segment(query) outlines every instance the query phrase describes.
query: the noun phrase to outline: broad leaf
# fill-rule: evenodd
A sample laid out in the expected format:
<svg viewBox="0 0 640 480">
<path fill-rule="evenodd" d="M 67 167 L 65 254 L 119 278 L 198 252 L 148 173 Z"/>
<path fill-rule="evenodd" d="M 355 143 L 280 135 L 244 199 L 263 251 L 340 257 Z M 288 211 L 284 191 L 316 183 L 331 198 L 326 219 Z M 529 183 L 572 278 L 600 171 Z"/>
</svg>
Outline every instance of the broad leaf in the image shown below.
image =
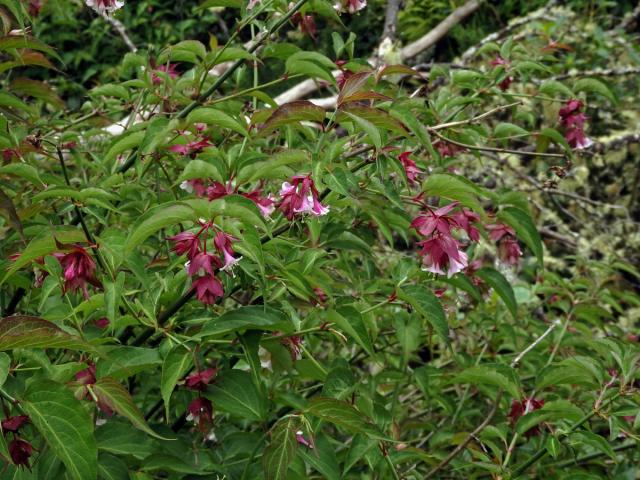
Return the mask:
<svg viewBox="0 0 640 480">
<path fill-rule="evenodd" d="M 529 247 L 536 257 L 540 266 L 543 264 L 543 247 L 540 235 L 531 216 L 526 212 L 515 207 L 506 207 L 498 212 L 497 218 L 514 229 L 518 238 L 524 242 Z"/>
<path fill-rule="evenodd" d="M 137 428 L 148 434 L 161 439 L 163 438 L 156 434 L 147 424 L 142 413 L 135 404 L 130 394 L 118 381 L 111 377 L 103 377 L 91 386 L 98 399 L 114 411 L 128 419 Z"/>
<path fill-rule="evenodd" d="M 517 302 L 512 288 L 507 279 L 498 271 L 490 267 L 484 267 L 475 272 L 475 275 L 481 279 L 495 290 L 495 291 L 505 304 L 514 318 L 517 318 Z"/>
<path fill-rule="evenodd" d="M 162 397 L 165 406 L 166 418 L 169 418 L 169 408 L 171 395 L 178 381 L 187 371 L 191 363 L 192 353 L 179 346 L 168 353 L 163 362 L 160 385 Z"/>
<path fill-rule="evenodd" d="M 369 421 L 365 415 L 350 404 L 346 402 L 332 398 L 322 397 L 317 397 L 309 402 L 306 413 L 313 415 L 321 419 L 329 422 L 352 433 L 360 433 L 376 439 L 386 439 L 383 433 L 374 424 Z"/>
<path fill-rule="evenodd" d="M 213 403 L 216 409 L 241 418 L 259 421 L 264 420 L 268 411 L 268 401 L 260 392 L 252 380 L 251 375 L 246 372 L 238 370 L 230 370 L 225 373 L 211 388 L 206 395 Z"/>
<path fill-rule="evenodd" d="M 355 340 L 370 356 L 374 356 L 374 351 L 370 336 L 364 322 L 361 314 L 354 307 L 342 307 L 336 311 L 332 310 L 327 312 L 327 320 L 334 323 L 343 331 Z"/>
<path fill-rule="evenodd" d="M 88 412 L 67 388 L 62 385 L 46 380 L 33 381 L 27 390 L 21 403 L 22 407 L 29 416 L 30 420 L 54 452 L 66 466 L 68 475 L 75 480 L 91 480 L 97 478 L 97 448 L 93 433 L 93 422 Z"/>
<path fill-rule="evenodd" d="M 268 330 L 273 331 L 281 330 L 290 331 L 292 326 L 287 317 L 281 312 L 270 307 L 262 306 L 245 306 L 227 312 L 218 317 L 209 320 L 200 332 L 198 337 L 220 336 L 232 332 L 238 332 L 250 329 Z"/>
<path fill-rule="evenodd" d="M 286 480 L 289 466 L 295 456 L 298 446 L 296 438 L 296 431 L 300 422 L 294 417 L 289 417 L 278 422 L 272 430 L 270 442 L 263 454 L 262 463 L 266 480 Z"/>
<path fill-rule="evenodd" d="M 16 316 L 6 317 L 0 320 L 0 351 L 11 350 L 17 348 L 61 348 L 85 351 L 94 351 L 95 347 L 78 337 L 69 334 L 53 323 L 40 318 L 31 316 L 15 315 Z"/>
<path fill-rule="evenodd" d="M 407 302 L 421 315 L 430 323 L 434 330 L 447 345 L 450 343 L 448 322 L 441 304 L 437 297 L 429 290 L 427 286 L 414 285 L 412 286 L 406 286 L 398 290 L 398 298 Z"/>
</svg>

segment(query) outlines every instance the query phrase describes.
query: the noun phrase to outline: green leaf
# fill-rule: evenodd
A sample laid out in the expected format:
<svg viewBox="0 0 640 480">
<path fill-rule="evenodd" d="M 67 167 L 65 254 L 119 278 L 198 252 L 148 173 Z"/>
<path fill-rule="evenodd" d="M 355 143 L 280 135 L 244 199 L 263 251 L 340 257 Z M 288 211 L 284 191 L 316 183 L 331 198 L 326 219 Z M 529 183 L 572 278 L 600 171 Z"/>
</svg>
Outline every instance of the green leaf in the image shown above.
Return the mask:
<svg viewBox="0 0 640 480">
<path fill-rule="evenodd" d="M 564 95 L 567 99 L 574 97 L 574 93 L 567 86 L 560 82 L 555 80 L 545 80 L 539 88 L 539 93 L 552 96 L 559 95 Z"/>
<path fill-rule="evenodd" d="M 98 472 L 101 479 L 106 480 L 130 480 L 128 465 L 121 459 L 113 455 L 101 453 L 98 459 Z"/>
<path fill-rule="evenodd" d="M 221 315 L 208 321 L 197 336 L 199 338 L 213 336 L 220 336 L 232 332 L 238 332 L 250 329 L 254 329 L 274 331 L 282 330 L 286 332 L 291 330 L 292 326 L 288 318 L 280 311 L 270 307 L 264 306 L 244 306 L 234 310 L 228 311 Z"/>
<path fill-rule="evenodd" d="M 533 220 L 528 213 L 515 207 L 506 207 L 498 212 L 497 218 L 514 229 L 518 238 L 524 242 L 529 247 L 536 257 L 541 268 L 543 264 L 543 248 L 541 238 Z"/>
<path fill-rule="evenodd" d="M 135 427 L 150 435 L 160 439 L 164 439 L 150 428 L 144 418 L 144 416 L 135 404 L 130 394 L 118 381 L 111 377 L 103 377 L 99 379 L 91 387 L 99 400 L 107 405 L 114 411 L 128 419 Z"/>
<path fill-rule="evenodd" d="M 246 372 L 238 370 L 231 370 L 224 373 L 222 377 L 212 386 L 210 392 L 205 394 L 213 403 L 216 409 L 244 419 L 248 419 L 258 421 L 264 420 L 268 412 L 268 401 L 260 392 L 252 380 L 251 375 Z"/>
<path fill-rule="evenodd" d="M 0 459 L 6 461 L 7 463 L 12 464 L 12 458 L 9 452 L 5 437 L 5 433 L 3 431 L 1 424 L 0 425 Z"/>
<path fill-rule="evenodd" d="M 498 271 L 489 267 L 483 267 L 476 272 L 475 274 L 492 288 L 493 288 L 503 301 L 515 319 L 517 318 L 517 308 L 518 308 L 515 296 L 512 287 L 504 276 Z"/>
<path fill-rule="evenodd" d="M 541 390 L 551 386 L 555 386 L 569 384 L 585 385 L 591 387 L 597 387 L 598 383 L 588 366 L 580 362 L 569 362 L 563 361 L 561 364 L 544 368 L 538 375 L 536 382 L 536 389 Z"/>
<path fill-rule="evenodd" d="M 579 92 L 583 91 L 589 93 L 597 93 L 603 96 L 609 100 L 612 104 L 617 104 L 617 99 L 611 91 L 602 81 L 592 78 L 581 78 L 574 83 L 573 88 L 574 92 Z"/>
<path fill-rule="evenodd" d="M 430 323 L 434 330 L 447 345 L 450 345 L 449 334 L 449 328 L 445 314 L 441 304 L 437 297 L 425 286 L 415 285 L 411 286 L 406 286 L 398 290 L 398 298 L 408 303 L 421 315 Z"/>
<path fill-rule="evenodd" d="M 571 148 L 565 138 L 561 133 L 554 129 L 550 128 L 544 128 L 540 130 L 539 135 L 547 138 L 563 148 L 567 152 L 571 152 Z"/>
<path fill-rule="evenodd" d="M 321 107 L 314 104 L 308 101 L 302 100 L 283 104 L 274 111 L 259 129 L 259 135 L 265 135 L 270 132 L 283 126 L 293 123 L 297 123 L 303 121 L 309 121 L 318 123 L 322 123 L 325 117 L 325 110 Z"/>
<path fill-rule="evenodd" d="M 479 365 L 468 368 L 454 377 L 452 380 L 453 383 L 465 383 L 490 385 L 502 388 L 515 398 L 520 398 L 519 387 L 517 381 L 517 377 L 513 374 L 513 369 L 504 365 L 492 364 L 490 365 Z"/>
<path fill-rule="evenodd" d="M 270 442 L 263 454 L 262 461 L 263 468 L 266 480 L 286 480 L 288 477 L 288 469 L 295 456 L 298 446 L 296 438 L 296 433 L 299 422 L 295 417 L 290 417 L 279 421 L 272 430 Z"/>
<path fill-rule="evenodd" d="M 557 421 L 576 422 L 583 418 L 584 412 L 579 408 L 567 400 L 555 400 L 547 403 L 540 409 L 534 411 L 522 416 L 518 421 L 516 425 L 516 430 L 521 436 L 530 429 L 542 422 L 548 421 L 559 422 Z"/>
<path fill-rule="evenodd" d="M 97 478 L 97 448 L 93 433 L 93 422 L 88 412 L 67 388 L 62 385 L 46 380 L 39 380 L 33 382 L 26 391 L 21 406 L 29 416 L 32 423 L 39 432 L 56 455 L 63 462 L 67 469 L 67 473 L 73 480 L 91 480 Z"/>
<path fill-rule="evenodd" d="M 29 49 L 43 52 L 61 61 L 60 57 L 54 49 L 48 45 L 32 37 L 24 35 L 11 35 L 0 38 L 0 51 L 6 51 L 14 49 Z"/>
<path fill-rule="evenodd" d="M 428 195 L 438 196 L 456 201 L 480 214 L 484 214 L 484 210 L 477 198 L 482 192 L 478 187 L 456 175 L 444 173 L 429 175 L 422 187 L 424 192 Z"/>
<path fill-rule="evenodd" d="M 135 148 L 139 146 L 145 137 L 146 133 L 144 130 L 140 130 L 132 133 L 128 132 L 116 138 L 104 155 L 103 160 L 106 163 L 111 163 L 119 155 L 124 152 Z"/>
<path fill-rule="evenodd" d="M 232 130 L 246 137 L 249 135 L 245 127 L 239 122 L 223 111 L 208 107 L 201 107 L 194 110 L 188 115 L 187 120 L 188 123 L 204 123 L 208 125 L 213 125 Z"/>
<path fill-rule="evenodd" d="M 366 133 L 369 139 L 374 145 L 378 151 L 382 146 L 382 139 L 380 134 L 378 130 L 374 124 L 363 118 L 350 112 L 341 112 L 352 120 L 355 124 L 362 132 Z"/>
<path fill-rule="evenodd" d="M 175 225 L 181 222 L 190 220 L 195 221 L 198 217 L 191 206 L 183 202 L 170 202 L 158 205 L 152 208 L 148 211 L 137 221 L 127 239 L 125 245 L 125 255 L 129 254 L 140 244 L 160 229 Z"/>
<path fill-rule="evenodd" d="M 18 315 L 14 315 L 0 320 L 0 351 L 4 351 L 19 348 L 60 348 L 84 351 L 94 351 L 95 347 L 78 337 L 69 334 L 53 323 L 38 317 Z"/>
<path fill-rule="evenodd" d="M 13 163 L 0 167 L 0 174 L 8 174 L 18 176 L 27 180 L 36 185 L 41 186 L 43 185 L 43 183 L 36 168 L 30 165 L 23 163 Z"/>
<path fill-rule="evenodd" d="M 0 352 L 0 387 L 3 386 L 8 376 L 11 360 L 9 356 L 5 352 Z"/>
<path fill-rule="evenodd" d="M 592 432 L 584 430 L 570 434 L 572 439 L 578 441 L 576 443 L 586 444 L 595 450 L 603 453 L 609 456 L 612 460 L 616 461 L 616 454 L 612 447 L 607 441 L 606 439 Z"/>
<path fill-rule="evenodd" d="M 103 347 L 102 350 L 104 357 L 96 366 L 96 373 L 98 377 L 106 376 L 110 376 L 117 379 L 123 379 L 134 375 L 142 371 L 153 368 L 161 364 L 161 358 L 157 349 L 123 346 L 115 346 L 111 347 Z"/>
<path fill-rule="evenodd" d="M 166 418 L 169 418 L 169 408 L 171 395 L 178 381 L 187 371 L 191 363 L 191 353 L 180 345 L 167 354 L 163 362 L 161 378 L 160 384 L 163 401 L 165 406 Z"/>
<path fill-rule="evenodd" d="M 505 138 L 512 137 L 517 137 L 528 136 L 529 132 L 521 127 L 517 125 L 510 123 L 502 122 L 495 126 L 493 133 L 493 137 L 498 140 Z"/>
<path fill-rule="evenodd" d="M 329 322 L 333 322 L 343 331 L 355 340 L 370 356 L 374 356 L 374 351 L 370 336 L 362 317 L 359 311 L 352 307 L 342 307 L 337 310 L 329 310 L 326 315 Z"/>
<path fill-rule="evenodd" d="M 317 397 L 309 402 L 306 413 L 313 415 L 323 420 L 331 423 L 352 433 L 361 433 L 373 438 L 385 440 L 386 438 L 384 435 L 365 415 L 350 404 L 344 401 L 326 397 Z"/>
<path fill-rule="evenodd" d="M 177 181 L 179 183 L 185 180 L 196 179 L 211 179 L 222 183 L 223 179 L 221 173 L 216 166 L 212 163 L 198 159 L 194 159 L 188 163 Z"/>
<path fill-rule="evenodd" d="M 114 418 L 103 425 L 96 429 L 95 435 L 98 445 L 99 450 L 121 456 L 131 456 L 137 459 L 142 459 L 152 454 L 157 448 L 157 441 L 147 435 L 141 431 L 136 429 L 132 429 L 130 423 Z"/>
<path fill-rule="evenodd" d="M 230 195 L 211 201 L 204 199 L 198 199 L 186 200 L 183 203 L 193 208 L 197 218 L 214 218 L 218 216 L 228 217 L 240 219 L 248 228 L 261 227 L 267 231 L 266 221 L 256 206 L 254 202 L 240 195 Z"/>
</svg>

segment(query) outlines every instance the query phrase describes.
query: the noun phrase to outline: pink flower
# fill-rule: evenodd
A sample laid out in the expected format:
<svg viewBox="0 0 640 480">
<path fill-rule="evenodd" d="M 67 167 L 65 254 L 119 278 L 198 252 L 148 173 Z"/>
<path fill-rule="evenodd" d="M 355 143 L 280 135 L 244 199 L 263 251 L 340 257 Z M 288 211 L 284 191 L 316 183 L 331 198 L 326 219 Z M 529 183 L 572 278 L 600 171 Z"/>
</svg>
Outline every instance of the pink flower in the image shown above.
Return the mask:
<svg viewBox="0 0 640 480">
<path fill-rule="evenodd" d="M 96 326 L 97 327 L 101 329 L 104 329 L 108 327 L 110 323 L 109 319 L 105 317 L 102 317 L 102 318 L 95 320 L 94 323 Z"/>
<path fill-rule="evenodd" d="M 443 158 L 454 157 L 458 153 L 466 151 L 465 147 L 460 147 L 452 143 L 443 140 L 439 140 L 433 144 L 433 145 L 439 153 Z"/>
<path fill-rule="evenodd" d="M 124 0 L 86 0 L 86 5 L 92 8 L 100 13 L 104 13 L 108 14 L 124 6 Z"/>
<path fill-rule="evenodd" d="M 95 364 L 90 363 L 86 369 L 82 370 L 75 374 L 75 378 L 77 382 L 83 385 L 91 385 L 96 383 L 96 369 Z"/>
<path fill-rule="evenodd" d="M 305 176 L 294 176 L 291 183 L 284 182 L 280 191 L 281 201 L 279 208 L 285 215 L 291 221 L 296 213 L 304 214 L 309 213 L 316 216 L 320 216 L 325 215 L 329 212 L 329 208 L 321 204 L 318 197 L 318 192 L 313 181 L 309 175 Z"/>
<path fill-rule="evenodd" d="M 301 444 L 310 449 L 313 449 L 314 447 L 312 443 L 305 439 L 303 431 L 297 431 L 295 435 L 296 439 L 297 442 Z"/>
<path fill-rule="evenodd" d="M 333 7 L 339 12 L 347 12 L 353 14 L 363 9 L 367 6 L 366 0 L 339 0 Z"/>
<path fill-rule="evenodd" d="M 217 299 L 223 297 L 224 293 L 223 287 L 220 281 L 214 275 L 208 275 L 210 276 L 199 277 L 192 282 L 192 286 L 196 291 L 196 296 L 204 305 L 211 305 L 215 303 Z"/>
<path fill-rule="evenodd" d="M 505 263 L 509 265 L 517 265 L 522 254 L 520 247 L 516 238 L 511 236 L 505 236 L 499 241 L 498 246 L 498 257 Z"/>
<path fill-rule="evenodd" d="M 536 399 L 532 398 L 527 398 L 522 402 L 517 400 L 513 400 L 510 411 L 507 416 L 509 417 L 512 424 L 516 423 L 520 417 L 543 407 L 545 402 L 541 399 Z M 529 437 L 540 433 L 539 425 L 536 426 L 528 430 L 525 434 L 525 436 Z"/>
<path fill-rule="evenodd" d="M 289 351 L 293 362 L 302 358 L 301 351 L 301 345 L 303 340 L 302 336 L 297 336 L 293 336 L 283 337 L 280 343 L 285 346 Z"/>
<path fill-rule="evenodd" d="M 186 254 L 189 259 L 193 258 L 200 250 L 200 241 L 198 236 L 191 232 L 185 231 L 171 237 L 167 237 L 168 240 L 174 243 L 172 249 L 176 254 L 181 255 Z"/>
<path fill-rule="evenodd" d="M 227 270 L 232 268 L 242 257 L 234 257 L 234 251 L 232 247 L 232 242 L 239 240 L 221 231 L 218 231 L 214 239 L 214 244 L 216 248 L 219 252 L 223 254 L 224 260 L 224 267 L 222 267 L 222 270 Z"/>
<path fill-rule="evenodd" d="M 564 135 L 566 140 L 572 148 L 581 149 L 587 148 L 594 143 L 584 134 L 584 124 L 587 118 L 585 114 L 580 112 L 584 105 L 580 100 L 575 99 L 571 99 L 559 110 L 560 124 L 565 127 Z"/>
<path fill-rule="evenodd" d="M 199 372 L 197 372 L 190 375 L 185 379 L 185 386 L 190 389 L 200 391 L 204 391 L 213 378 L 214 379 L 217 374 L 217 368 L 209 368 Z"/>
<path fill-rule="evenodd" d="M 509 64 L 510 63 L 499 55 L 497 55 L 494 60 L 493 59 L 490 63 L 491 66 L 508 66 Z"/>
<path fill-rule="evenodd" d="M 198 397 L 189 404 L 187 408 L 187 421 L 193 421 L 198 427 L 199 431 L 205 432 L 209 430 L 213 416 L 213 410 L 212 403 L 207 399 L 202 397 Z"/>
<path fill-rule="evenodd" d="M 29 417 L 24 415 L 15 416 L 9 417 L 1 421 L 2 430 L 6 432 L 10 431 L 15 433 L 25 424 L 29 421 Z"/>
<path fill-rule="evenodd" d="M 207 191 L 207 187 L 206 187 L 203 179 L 196 178 L 198 179 L 192 179 L 183 181 L 180 185 L 180 188 L 188 193 L 194 193 L 198 196 L 202 196 L 206 195 Z"/>
<path fill-rule="evenodd" d="M 411 227 L 417 230 L 422 236 L 428 236 L 436 232 L 447 235 L 450 235 L 452 225 L 454 228 L 457 224 L 453 216 L 448 215 L 458 204 L 458 202 L 453 202 L 434 211 L 430 210 L 421 213 L 412 222 Z"/>
<path fill-rule="evenodd" d="M 205 148 L 213 145 L 208 138 L 204 137 L 197 140 L 191 141 L 185 144 L 176 144 L 169 147 L 168 150 L 174 153 L 182 155 L 190 155 L 193 159 L 199 153 L 201 153 Z"/>
<path fill-rule="evenodd" d="M 275 209 L 275 202 L 270 196 L 264 197 L 261 196 L 261 189 L 256 189 L 254 191 L 242 194 L 245 197 L 253 201 L 259 209 L 264 217 L 268 217 L 272 214 Z"/>
<path fill-rule="evenodd" d="M 85 299 L 89 298 L 87 287 L 87 282 L 95 286 L 101 285 L 95 277 L 96 264 L 84 248 L 75 244 L 69 253 L 55 253 L 54 255 L 58 260 L 63 270 L 64 282 L 63 293 L 69 290 L 74 292 L 81 288 Z"/>
<path fill-rule="evenodd" d="M 405 151 L 400 154 L 398 158 L 401 163 L 403 167 L 409 183 L 412 184 L 414 183 L 416 179 L 418 174 L 423 173 L 417 167 L 415 161 L 408 158 L 411 152 Z"/>
<path fill-rule="evenodd" d="M 220 259 L 211 253 L 201 252 L 190 258 L 187 268 L 187 272 L 189 276 L 199 276 L 207 274 L 213 276 L 216 269 L 219 269 L 222 265 Z"/>
<path fill-rule="evenodd" d="M 445 234 L 436 234 L 429 239 L 417 243 L 422 247 L 420 253 L 423 257 L 424 270 L 437 274 L 445 275 L 445 269 L 448 278 L 461 271 L 467 267 L 468 261 L 466 253 L 460 250 L 460 244 L 452 237 Z"/>
<path fill-rule="evenodd" d="M 14 464 L 20 466 L 25 466 L 29 467 L 29 459 L 33 452 L 33 448 L 30 443 L 24 440 L 16 438 L 10 442 L 8 446 L 9 453 Z"/>
<path fill-rule="evenodd" d="M 177 65 L 171 63 L 167 65 L 159 65 L 156 69 L 152 71 L 152 83 L 157 85 L 162 83 L 163 78 L 155 72 L 160 72 L 165 74 L 169 76 L 169 78 L 174 79 L 180 75 L 176 69 Z"/>
<path fill-rule="evenodd" d="M 462 209 L 462 210 L 453 214 L 453 217 L 456 222 L 467 234 L 470 239 L 474 241 L 478 242 L 480 238 L 480 234 L 476 227 L 473 226 L 472 223 L 477 223 L 480 219 L 479 215 L 465 208 Z"/>
<path fill-rule="evenodd" d="M 207 189 L 207 195 L 209 200 L 212 201 L 216 199 L 221 198 L 233 193 L 233 188 L 232 190 L 231 182 L 228 182 L 226 186 L 221 183 L 216 181 L 211 184 Z"/>
<path fill-rule="evenodd" d="M 515 236 L 515 233 L 513 229 L 505 224 L 497 223 L 498 224 L 487 225 L 486 227 L 489 232 L 489 238 L 494 241 L 499 241 L 502 237 L 506 235 L 511 236 Z"/>
</svg>

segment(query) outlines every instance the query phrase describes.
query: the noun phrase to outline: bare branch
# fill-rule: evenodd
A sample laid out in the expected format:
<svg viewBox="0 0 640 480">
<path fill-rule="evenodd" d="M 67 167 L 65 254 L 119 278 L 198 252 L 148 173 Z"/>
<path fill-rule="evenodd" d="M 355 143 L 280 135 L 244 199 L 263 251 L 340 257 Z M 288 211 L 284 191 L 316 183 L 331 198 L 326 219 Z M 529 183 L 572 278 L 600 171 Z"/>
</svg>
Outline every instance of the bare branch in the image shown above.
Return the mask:
<svg viewBox="0 0 640 480">
<path fill-rule="evenodd" d="M 138 49 L 128 35 L 127 31 L 122 22 L 100 10 L 99 13 L 103 19 L 109 23 L 117 32 L 121 37 L 131 52 L 136 53 Z"/>
</svg>

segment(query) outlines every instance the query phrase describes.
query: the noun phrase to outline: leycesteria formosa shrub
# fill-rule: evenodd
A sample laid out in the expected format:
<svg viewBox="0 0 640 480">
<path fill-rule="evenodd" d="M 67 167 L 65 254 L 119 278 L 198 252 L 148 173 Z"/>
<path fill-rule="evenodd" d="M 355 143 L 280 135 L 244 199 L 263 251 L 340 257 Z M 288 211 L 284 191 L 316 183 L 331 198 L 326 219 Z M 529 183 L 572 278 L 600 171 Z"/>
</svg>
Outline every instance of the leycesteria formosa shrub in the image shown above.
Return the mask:
<svg viewBox="0 0 640 480">
<path fill-rule="evenodd" d="M 541 23 L 542 34 L 483 43 L 468 68 L 435 66 L 425 73 L 405 65 L 353 58 L 355 37 L 340 33 L 340 16 L 357 15 L 367 2 L 346 0 L 333 5 L 324 0 L 205 2 L 205 7 L 224 6 L 237 9 L 236 32 L 252 36 L 244 45 L 235 34 L 225 46 L 192 41 L 123 55 L 118 81 L 93 87 L 80 111 L 70 112 L 49 84 L 28 77 L 42 68 L 65 75 L 56 50 L 28 34 L 28 8 L 40 3 L 0 1 L 4 30 L 0 50 L 3 89 L 0 98 L 2 244 L 0 346 L 1 459 L 3 479 L 101 479 L 204 478 L 252 479 L 521 478 L 633 478 L 638 424 L 638 351 L 631 311 L 639 308 L 636 268 L 617 256 L 551 258 L 538 228 L 532 196 L 504 178 L 526 179 L 530 171 L 546 172 L 555 186 L 594 143 L 590 130 L 595 109 L 615 112 L 618 99 L 601 79 L 550 78 L 563 71 L 570 47 L 557 41 L 572 22 Z M 318 17 L 335 26 L 333 51 L 303 51 L 285 38 L 289 29 L 312 35 Z M 334 95 L 329 108 L 301 99 L 278 104 L 273 98 L 287 86 L 309 79 Z M 114 18 L 133 1 L 89 0 L 82 7 Z M 263 79 L 263 64 L 280 75 Z"/>
</svg>

